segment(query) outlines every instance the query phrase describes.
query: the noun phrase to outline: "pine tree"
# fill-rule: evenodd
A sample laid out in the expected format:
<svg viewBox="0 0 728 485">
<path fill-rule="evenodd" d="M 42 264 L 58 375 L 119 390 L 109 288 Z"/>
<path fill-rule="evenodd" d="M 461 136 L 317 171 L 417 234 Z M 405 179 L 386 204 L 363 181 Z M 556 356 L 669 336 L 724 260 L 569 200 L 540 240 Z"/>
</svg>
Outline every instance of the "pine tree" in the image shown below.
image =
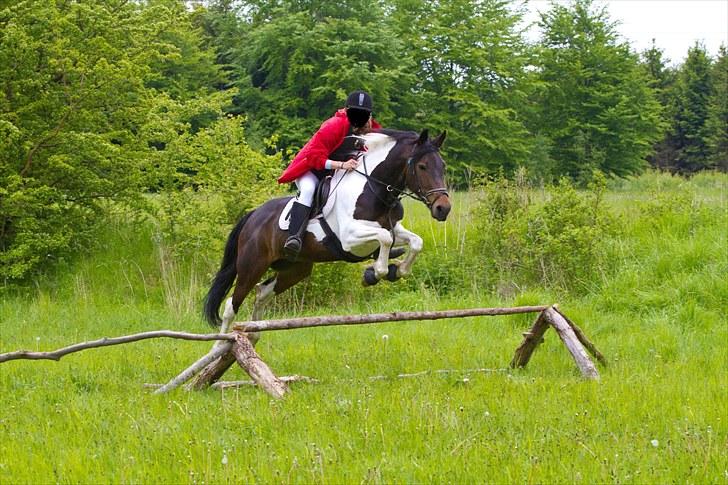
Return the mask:
<svg viewBox="0 0 728 485">
<path fill-rule="evenodd" d="M 646 164 L 645 157 L 652 151 L 652 144 L 659 138 L 660 108 L 653 91 L 647 84 L 644 72 L 639 68 L 637 56 L 631 52 L 628 45 L 619 41 L 614 25 L 605 10 L 594 10 L 592 0 L 578 0 L 569 6 L 554 5 L 541 19 L 543 37 L 540 43 L 539 70 L 544 87 L 536 101 L 541 108 L 536 132 L 548 138 L 551 146 L 550 153 L 556 175 L 567 175 L 575 178 L 598 169 L 609 175 L 623 176 L 640 172 Z"/>
<path fill-rule="evenodd" d="M 711 167 L 710 150 L 708 145 L 709 131 L 707 124 L 710 100 L 712 91 L 711 76 L 711 62 L 704 47 L 697 42 L 688 52 L 687 58 L 679 70 L 674 91 L 672 108 L 673 116 L 670 138 L 671 147 L 677 152 L 673 166 L 678 173 L 691 173 Z"/>
<path fill-rule="evenodd" d="M 653 38 L 651 47 L 643 52 L 641 58 L 641 64 L 647 75 L 648 84 L 654 91 L 661 108 L 661 138 L 653 147 L 654 153 L 646 157 L 651 166 L 667 170 L 671 165 L 675 157 L 675 152 L 671 148 L 667 135 L 670 124 L 671 116 L 670 104 L 671 100 L 671 93 L 675 80 L 675 73 L 673 69 L 668 67 L 669 59 L 664 58 L 664 51 L 657 47 Z"/>
<path fill-rule="evenodd" d="M 728 50 L 725 45 L 721 45 L 718 55 L 712 69 L 712 84 L 713 88 L 708 109 L 708 119 L 706 123 L 707 135 L 707 141 L 709 152 L 709 166 L 728 172 Z"/>
</svg>

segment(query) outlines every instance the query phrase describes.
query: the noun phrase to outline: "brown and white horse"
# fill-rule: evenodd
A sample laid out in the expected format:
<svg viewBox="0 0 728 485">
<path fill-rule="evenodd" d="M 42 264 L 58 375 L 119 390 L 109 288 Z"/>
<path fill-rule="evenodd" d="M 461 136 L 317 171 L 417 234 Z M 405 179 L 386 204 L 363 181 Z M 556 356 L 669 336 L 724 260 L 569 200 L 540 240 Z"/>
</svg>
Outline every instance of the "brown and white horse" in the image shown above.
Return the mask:
<svg viewBox="0 0 728 485">
<path fill-rule="evenodd" d="M 285 259 L 283 244 L 287 236 L 285 216 L 291 203 L 291 197 L 270 200 L 242 217 L 228 237 L 221 266 L 205 298 L 204 313 L 206 320 L 212 325 L 222 324 L 221 332 L 227 331 L 244 299 L 257 284 L 256 298 L 252 318 L 259 319 L 263 305 L 271 298 L 296 284 L 310 274 L 314 263 L 341 260 L 355 261 L 375 257 L 375 263 L 365 271 L 364 284 L 374 284 L 382 278 L 393 280 L 410 275 L 412 265 L 423 244 L 422 238 L 402 227 L 403 209 L 400 199 L 407 194 L 428 205 L 433 218 L 443 222 L 447 217 L 451 206 L 444 179 L 445 164 L 439 152 L 446 133 L 430 140 L 426 129 L 421 134 L 391 130 L 380 130 L 363 136 L 367 149 L 356 172 L 336 171 L 331 182 L 331 194 L 320 215 L 310 221 L 304 237 L 302 250 L 295 260 Z M 395 246 L 406 246 L 410 249 L 401 263 L 389 264 L 390 249 Z M 233 296 L 227 301 L 222 321 L 219 316 L 219 306 L 234 284 Z M 275 275 L 258 284 L 269 268 L 275 271 Z"/>
</svg>

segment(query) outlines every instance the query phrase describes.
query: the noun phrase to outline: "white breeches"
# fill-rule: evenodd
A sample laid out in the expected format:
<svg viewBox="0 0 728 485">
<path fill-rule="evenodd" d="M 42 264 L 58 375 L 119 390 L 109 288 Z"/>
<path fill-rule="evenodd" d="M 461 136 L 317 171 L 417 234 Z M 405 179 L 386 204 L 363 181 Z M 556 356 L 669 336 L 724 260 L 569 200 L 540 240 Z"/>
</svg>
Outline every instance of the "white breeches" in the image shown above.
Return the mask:
<svg viewBox="0 0 728 485">
<path fill-rule="evenodd" d="M 307 172 L 295 180 L 299 193 L 296 199 L 297 202 L 308 207 L 312 205 L 316 187 L 319 180 L 312 172 Z"/>
</svg>

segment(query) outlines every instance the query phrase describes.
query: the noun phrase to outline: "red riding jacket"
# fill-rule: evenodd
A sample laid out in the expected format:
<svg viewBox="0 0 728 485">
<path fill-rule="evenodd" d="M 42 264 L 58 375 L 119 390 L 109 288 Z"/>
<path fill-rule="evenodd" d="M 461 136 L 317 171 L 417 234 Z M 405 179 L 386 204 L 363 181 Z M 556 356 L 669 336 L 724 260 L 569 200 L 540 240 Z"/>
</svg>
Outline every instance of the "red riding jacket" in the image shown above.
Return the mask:
<svg viewBox="0 0 728 485">
<path fill-rule="evenodd" d="M 299 152 L 278 179 L 279 184 L 291 182 L 311 170 L 321 170 L 325 168 L 325 163 L 329 155 L 336 150 L 350 132 L 350 123 L 346 115 L 345 109 L 340 109 L 330 118 L 323 123 L 319 129 Z M 382 126 L 372 119 L 372 129 L 378 129 Z"/>
</svg>

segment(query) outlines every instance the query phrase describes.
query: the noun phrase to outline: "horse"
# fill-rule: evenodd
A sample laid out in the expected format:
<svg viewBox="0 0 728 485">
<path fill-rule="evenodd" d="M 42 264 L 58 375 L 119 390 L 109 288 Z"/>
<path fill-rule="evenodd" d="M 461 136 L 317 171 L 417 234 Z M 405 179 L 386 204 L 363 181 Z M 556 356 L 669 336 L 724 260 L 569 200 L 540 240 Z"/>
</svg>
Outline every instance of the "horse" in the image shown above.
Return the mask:
<svg viewBox="0 0 728 485">
<path fill-rule="evenodd" d="M 392 281 L 409 275 L 414 261 L 424 246 L 422 238 L 404 228 L 401 223 L 404 213 L 401 197 L 410 196 L 424 203 L 435 220 L 445 221 L 452 207 L 445 184 L 445 164 L 439 152 L 446 135 L 444 131 L 436 139 L 429 139 L 427 129 L 418 134 L 414 132 L 381 129 L 360 137 L 366 146 L 359 167 L 353 171 L 336 170 L 330 182 L 331 193 L 319 216 L 311 219 L 303 238 L 302 250 L 295 259 L 289 259 L 282 250 L 286 238 L 285 217 L 294 197 L 283 197 L 270 200 L 244 215 L 229 234 L 220 267 L 204 300 L 204 318 L 213 326 L 220 326 L 222 333 L 227 331 L 246 296 L 256 287 L 252 319 L 261 319 L 263 305 L 274 296 L 287 290 L 311 274 L 314 263 L 342 260 L 359 261 L 375 257 L 375 262 L 364 272 L 364 285 L 372 285 L 384 278 Z M 392 246 L 407 246 L 409 250 L 402 262 L 388 264 Z M 223 318 L 219 318 L 219 307 L 234 284 L 233 294 L 226 302 Z M 270 268 L 274 275 L 259 283 Z M 257 335 L 250 338 L 257 342 Z"/>
</svg>

